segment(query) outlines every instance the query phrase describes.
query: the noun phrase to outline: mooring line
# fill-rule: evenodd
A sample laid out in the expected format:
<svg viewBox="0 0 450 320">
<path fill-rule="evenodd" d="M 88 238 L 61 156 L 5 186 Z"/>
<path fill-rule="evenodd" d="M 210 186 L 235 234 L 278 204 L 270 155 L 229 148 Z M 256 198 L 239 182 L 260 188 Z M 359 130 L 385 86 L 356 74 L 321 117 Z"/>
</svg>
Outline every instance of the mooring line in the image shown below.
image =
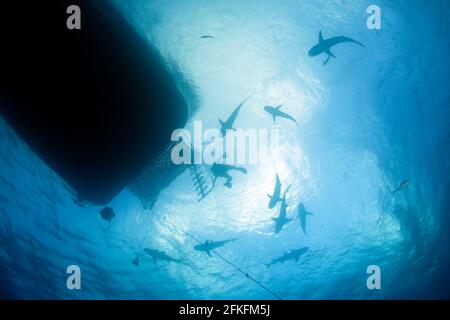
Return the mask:
<svg viewBox="0 0 450 320">
<path fill-rule="evenodd" d="M 248 273 L 244 271 L 239 267 L 218 253 L 214 250 L 211 250 L 212 253 L 243 275 L 248 279 L 252 281 L 264 290 L 279 300 L 283 300 L 279 295 L 274 292 L 262 283 L 248 274 Z M 177 226 L 173 223 L 168 220 L 164 217 L 163 216 L 163 220 L 181 233 L 189 237 L 195 241 L 200 244 L 204 243 L 191 234 L 185 231 L 181 228 Z"/>
</svg>

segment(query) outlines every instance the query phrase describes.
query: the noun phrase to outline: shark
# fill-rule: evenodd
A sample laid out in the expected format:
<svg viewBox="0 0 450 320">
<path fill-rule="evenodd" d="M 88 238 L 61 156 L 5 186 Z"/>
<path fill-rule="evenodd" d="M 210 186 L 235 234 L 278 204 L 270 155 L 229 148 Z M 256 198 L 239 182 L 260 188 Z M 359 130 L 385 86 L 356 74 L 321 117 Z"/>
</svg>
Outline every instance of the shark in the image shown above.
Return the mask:
<svg viewBox="0 0 450 320">
<path fill-rule="evenodd" d="M 148 248 L 144 248 L 144 252 L 153 258 L 154 263 L 156 264 L 158 260 L 159 261 L 165 261 L 169 263 L 171 262 L 178 263 L 182 263 L 182 260 L 171 257 L 168 255 L 163 251 L 161 251 L 153 249 Z"/>
<path fill-rule="evenodd" d="M 204 243 L 194 246 L 194 250 L 205 252 L 209 256 L 211 257 L 211 251 L 223 246 L 227 244 L 228 243 L 236 241 L 238 239 L 229 239 L 227 240 L 218 241 L 206 240 Z"/>
<path fill-rule="evenodd" d="M 280 110 L 281 109 L 283 105 L 280 105 L 276 107 L 270 106 L 265 106 L 264 109 L 267 113 L 271 114 L 273 118 L 273 122 L 275 123 L 276 122 L 276 118 L 278 117 L 290 120 L 293 121 L 298 127 L 298 123 L 296 119 L 290 115 Z"/>
<path fill-rule="evenodd" d="M 304 247 L 299 249 L 288 251 L 290 252 L 285 252 L 281 257 L 274 259 L 268 264 L 266 264 L 267 269 L 268 268 L 275 264 L 280 263 L 282 264 L 287 261 L 291 260 L 295 260 L 295 262 L 298 262 L 299 257 L 307 252 L 309 249 L 308 247 Z"/>
<path fill-rule="evenodd" d="M 312 213 L 307 211 L 303 203 L 300 203 L 298 207 L 298 218 L 300 221 L 301 228 L 305 235 L 307 235 L 306 228 L 306 220 L 307 216 L 311 216 L 313 215 Z"/>
<path fill-rule="evenodd" d="M 215 37 L 210 35 L 204 35 L 199 38 L 203 39 L 215 39 Z"/>
<path fill-rule="evenodd" d="M 393 191 L 392 192 L 393 196 L 394 195 L 399 192 L 409 187 L 410 183 L 410 180 L 403 180 L 405 181 L 401 182 L 399 186 Z"/>
<path fill-rule="evenodd" d="M 113 209 L 109 207 L 104 207 L 100 212 L 101 218 L 111 223 L 111 220 L 115 217 L 115 213 Z"/>
<path fill-rule="evenodd" d="M 285 191 L 281 200 L 281 204 L 279 216 L 271 219 L 275 222 L 275 233 L 279 233 L 283 228 L 286 224 L 292 221 L 292 219 L 286 217 L 286 211 L 287 207 L 286 198 L 286 194 L 290 187 L 290 185 Z"/>
<path fill-rule="evenodd" d="M 248 99 L 248 98 L 241 103 L 237 106 L 230 116 L 226 121 L 221 121 L 223 120 L 219 119 L 218 120 L 221 125 L 221 127 L 220 131 L 223 137 L 225 137 L 227 132 L 227 130 L 235 130 L 235 128 L 233 128 L 234 123 L 236 120 L 239 114 L 240 110 L 245 103 Z"/>
<path fill-rule="evenodd" d="M 279 178 L 278 174 L 276 174 L 276 179 L 273 195 L 269 195 L 268 193 L 268 198 L 269 196 L 270 200 L 268 207 L 269 209 L 273 209 L 279 201 L 281 201 L 280 197 L 281 187 L 281 182 Z"/>
<path fill-rule="evenodd" d="M 331 57 L 336 58 L 336 57 L 331 50 L 331 48 L 339 44 L 346 43 L 353 43 L 365 47 L 363 44 L 349 37 L 343 36 L 338 36 L 327 39 L 324 39 L 323 35 L 321 30 L 319 33 L 319 43 L 310 49 L 308 53 L 309 57 L 314 57 L 319 55 L 323 53 L 326 53 L 328 57 L 323 64 L 326 65 L 329 61 Z"/>
</svg>

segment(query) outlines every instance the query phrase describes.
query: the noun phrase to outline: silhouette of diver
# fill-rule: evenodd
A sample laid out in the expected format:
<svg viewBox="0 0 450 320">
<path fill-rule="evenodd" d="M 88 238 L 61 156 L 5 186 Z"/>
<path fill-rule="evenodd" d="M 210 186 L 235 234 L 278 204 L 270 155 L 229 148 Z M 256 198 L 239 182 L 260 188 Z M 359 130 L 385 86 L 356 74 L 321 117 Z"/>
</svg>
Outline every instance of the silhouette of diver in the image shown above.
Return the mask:
<svg viewBox="0 0 450 320">
<path fill-rule="evenodd" d="M 216 181 L 219 177 L 225 178 L 226 180 L 224 184 L 226 187 L 230 188 L 232 187 L 232 183 L 231 183 L 233 178 L 229 175 L 228 171 L 233 171 L 231 170 L 239 171 L 245 174 L 247 174 L 247 169 L 240 167 L 230 165 L 214 163 L 211 168 L 211 171 L 214 176 L 213 185 L 215 185 Z"/>
</svg>

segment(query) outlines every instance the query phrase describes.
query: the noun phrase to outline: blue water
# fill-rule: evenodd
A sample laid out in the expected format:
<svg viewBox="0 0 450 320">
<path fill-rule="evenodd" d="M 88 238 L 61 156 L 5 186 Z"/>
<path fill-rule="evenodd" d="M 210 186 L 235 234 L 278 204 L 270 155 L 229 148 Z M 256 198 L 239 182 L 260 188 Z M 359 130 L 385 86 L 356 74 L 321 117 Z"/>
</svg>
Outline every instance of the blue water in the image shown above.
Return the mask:
<svg viewBox="0 0 450 320">
<path fill-rule="evenodd" d="M 59 299 L 270 299 L 274 297 L 218 258 L 193 250 L 194 240 L 175 230 L 164 219 L 202 240 L 239 239 L 217 250 L 224 257 L 285 299 L 381 299 L 450 298 L 449 198 L 450 182 L 450 44 L 449 29 L 450 2 L 421 0 L 377 1 L 382 10 L 382 30 L 369 30 L 366 26 L 366 9 L 372 1 L 350 1 L 170 0 L 113 1 L 131 24 L 170 61 L 180 69 L 198 93 L 197 111 L 190 120 L 203 120 L 204 126 L 218 127 L 217 118 L 224 118 L 246 97 L 251 96 L 238 119 L 240 128 L 270 128 L 273 122 L 263 111 L 262 106 L 284 104 L 284 109 L 298 120 L 300 129 L 281 120 L 274 126 L 280 129 L 281 153 L 277 163 L 248 166 L 248 175 L 234 174 L 233 189 L 227 189 L 220 184 L 204 201 L 197 203 L 188 171 L 162 192 L 153 209 L 146 211 L 137 197 L 127 189 L 110 202 L 117 215 L 110 224 L 99 217 L 100 207 L 75 205 L 71 189 L 27 147 L 4 121 L 0 119 L 0 296 L 4 298 Z M 300 201 L 315 215 L 308 220 L 306 237 L 297 219 L 278 234 L 273 234 L 275 210 L 269 210 L 267 194 L 272 192 L 277 171 L 284 186 L 292 184 L 288 197 L 288 215 L 293 216 Z M 345 44 L 332 49 L 337 58 L 322 66 L 323 57 L 310 58 L 306 53 L 318 40 L 319 29 L 325 38 L 337 35 L 350 36 L 365 44 L 366 48 Z M 141 251 L 146 247 L 158 249 L 190 263 L 184 264 L 155 263 Z M 267 268 L 264 264 L 290 250 L 308 246 L 310 250 L 296 262 L 290 261 Z M 82 290 L 68 290 L 66 286 L 66 267 L 74 264 L 81 267 Z M 381 266 L 382 290 L 368 290 L 366 268 L 370 265 Z M 390 192 L 407 178 L 411 186 L 393 196 Z M 140 265 L 136 267 L 130 261 L 140 253 Z M 199 39 L 204 34 L 214 35 L 215 39 Z"/>
</svg>

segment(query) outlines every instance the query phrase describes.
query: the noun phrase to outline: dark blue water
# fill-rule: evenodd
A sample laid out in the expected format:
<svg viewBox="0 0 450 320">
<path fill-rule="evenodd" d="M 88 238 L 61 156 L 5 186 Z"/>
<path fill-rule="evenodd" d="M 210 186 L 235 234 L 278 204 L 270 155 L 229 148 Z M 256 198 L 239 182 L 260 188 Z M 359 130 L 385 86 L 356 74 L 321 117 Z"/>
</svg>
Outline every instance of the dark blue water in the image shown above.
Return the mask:
<svg viewBox="0 0 450 320">
<path fill-rule="evenodd" d="M 194 250 L 195 241 L 170 225 L 166 220 L 201 240 L 239 239 L 217 250 L 221 255 L 285 299 L 381 299 L 450 298 L 449 198 L 450 182 L 450 48 L 449 25 L 450 3 L 446 1 L 377 1 L 382 10 L 382 30 L 369 30 L 366 25 L 368 1 L 250 1 L 152 0 L 125 1 L 115 0 L 115 4 L 139 32 L 158 48 L 166 59 L 177 66 L 196 89 L 198 110 L 191 120 L 202 120 L 206 127 L 218 127 L 217 118 L 224 118 L 245 98 L 251 96 L 239 117 L 240 128 L 270 128 L 273 122 L 263 111 L 262 106 L 284 104 L 284 109 L 298 120 L 300 129 L 281 121 L 273 126 L 280 129 L 280 159 L 275 163 L 248 166 L 248 175 L 235 174 L 232 190 L 219 185 L 203 202 L 197 203 L 188 171 L 162 192 L 153 209 L 146 211 L 135 194 L 126 189 L 110 203 L 117 215 L 110 224 L 100 218 L 98 206 L 81 207 L 74 203 L 71 189 L 27 147 L 4 121 L 0 121 L 0 296 L 5 298 L 58 299 L 143 299 L 253 299 L 274 297 L 219 258 Z M 295 216 L 298 202 L 315 214 L 308 219 L 306 236 L 297 219 L 278 234 L 274 235 L 272 218 L 278 212 L 267 208 L 267 194 L 272 192 L 277 171 L 284 186 L 292 184 L 287 200 L 289 216 Z M 323 67 L 324 57 L 311 58 L 306 53 L 318 40 L 319 29 L 327 37 L 338 35 L 350 36 L 365 44 L 365 49 L 348 43 L 332 50 L 337 57 Z M 288 251 L 307 246 L 310 250 L 296 262 L 290 261 L 267 268 L 264 264 Z M 81 267 L 83 289 L 71 291 L 66 288 L 66 267 L 74 264 Z M 159 249 L 187 263 L 155 263 L 142 252 L 146 247 Z M 382 290 L 368 290 L 366 268 L 370 265 L 381 266 Z M 391 191 L 407 178 L 411 181 L 409 187 L 393 195 Z M 130 262 L 140 254 L 140 264 L 136 267 Z M 200 39 L 205 34 L 213 35 L 215 39 Z"/>
</svg>

